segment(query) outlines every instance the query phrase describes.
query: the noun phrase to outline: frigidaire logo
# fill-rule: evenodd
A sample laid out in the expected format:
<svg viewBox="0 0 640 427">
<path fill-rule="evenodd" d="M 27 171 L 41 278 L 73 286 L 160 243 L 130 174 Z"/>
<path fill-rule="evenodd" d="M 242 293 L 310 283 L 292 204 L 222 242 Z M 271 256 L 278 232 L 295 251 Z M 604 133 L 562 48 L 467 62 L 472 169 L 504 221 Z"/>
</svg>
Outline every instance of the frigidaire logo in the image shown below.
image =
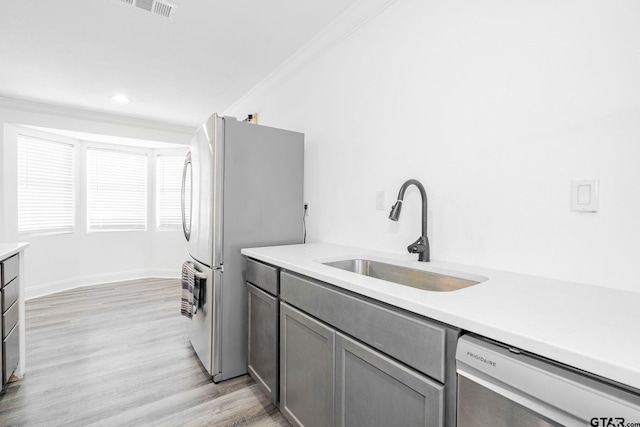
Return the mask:
<svg viewBox="0 0 640 427">
<path fill-rule="evenodd" d="M 476 354 L 469 351 L 467 351 L 467 355 L 477 360 L 490 365 L 496 367 L 496 363 L 494 361 L 487 359 L 484 357 Z"/>
</svg>

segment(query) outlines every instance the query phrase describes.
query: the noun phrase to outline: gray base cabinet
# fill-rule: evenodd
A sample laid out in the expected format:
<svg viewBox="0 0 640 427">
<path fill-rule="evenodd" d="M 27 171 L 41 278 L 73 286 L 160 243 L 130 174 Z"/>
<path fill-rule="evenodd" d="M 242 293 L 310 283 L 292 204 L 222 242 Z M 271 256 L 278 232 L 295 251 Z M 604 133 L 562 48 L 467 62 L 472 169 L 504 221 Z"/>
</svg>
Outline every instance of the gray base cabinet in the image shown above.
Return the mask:
<svg viewBox="0 0 640 427">
<path fill-rule="evenodd" d="M 434 427 L 444 425 L 444 387 L 439 384 L 368 347 L 339 333 L 336 336 L 336 426 L 360 427 L 415 426 Z"/>
<path fill-rule="evenodd" d="M 18 305 L 19 289 L 19 255 L 17 254 L 0 261 L 0 308 L 2 323 L 0 329 L 2 332 L 2 358 L 1 362 L 2 368 L 2 386 L 6 384 L 17 367 L 20 361 L 19 349 L 20 345 L 19 330 L 19 309 Z"/>
<path fill-rule="evenodd" d="M 391 427 L 454 427 L 456 423 L 456 403 L 457 381 L 454 359 L 459 329 L 407 312 L 311 278 L 290 272 L 247 258 L 246 278 L 249 295 L 249 373 L 293 425 L 309 427 Z"/>
<path fill-rule="evenodd" d="M 335 331 L 322 323 L 291 307 L 281 302 L 280 312 L 281 342 L 280 356 L 281 364 L 281 380 L 280 409 L 287 418 L 295 425 L 308 427 L 326 427 L 334 425 L 334 369 Z"/>
<path fill-rule="evenodd" d="M 275 267 L 250 259 L 246 259 L 245 276 L 248 294 L 248 343 L 247 366 L 248 372 L 274 404 L 278 403 L 279 386 L 279 270 Z"/>
<path fill-rule="evenodd" d="M 294 425 L 310 427 L 320 426 L 363 427 L 415 426 L 434 427 L 444 425 L 444 386 L 369 347 L 342 334 L 325 324 L 284 303 L 281 303 L 281 411 Z"/>
<path fill-rule="evenodd" d="M 264 292 L 248 283 L 248 321 L 249 325 L 248 334 L 248 369 L 249 373 L 273 402 L 277 402 L 278 392 L 278 298 Z"/>
<path fill-rule="evenodd" d="M 331 332 L 335 334 L 335 355 L 333 421 L 329 420 L 323 425 L 376 427 L 403 426 L 456 426 L 456 379 L 454 358 L 459 329 L 388 306 L 317 280 L 282 270 L 280 274 L 280 292 L 281 306 L 297 312 L 298 318 L 305 315 L 306 323 L 322 326 L 325 336 Z M 289 384 L 293 375 L 299 375 L 313 357 L 308 348 L 294 349 L 281 345 L 281 369 L 285 369 L 282 357 L 293 358 L 293 352 L 300 351 L 304 356 L 296 362 L 304 366 L 288 372 Z M 308 399 L 316 391 L 314 382 L 305 377 L 306 385 L 295 390 L 296 399 Z M 297 417 L 296 408 L 291 407 L 283 413 L 291 420 Z M 281 396 L 290 395 L 287 384 L 281 379 Z M 281 328 L 281 341 L 289 333 Z M 299 416 L 296 423 L 307 425 Z M 331 417 L 331 407 L 327 416 Z"/>
</svg>

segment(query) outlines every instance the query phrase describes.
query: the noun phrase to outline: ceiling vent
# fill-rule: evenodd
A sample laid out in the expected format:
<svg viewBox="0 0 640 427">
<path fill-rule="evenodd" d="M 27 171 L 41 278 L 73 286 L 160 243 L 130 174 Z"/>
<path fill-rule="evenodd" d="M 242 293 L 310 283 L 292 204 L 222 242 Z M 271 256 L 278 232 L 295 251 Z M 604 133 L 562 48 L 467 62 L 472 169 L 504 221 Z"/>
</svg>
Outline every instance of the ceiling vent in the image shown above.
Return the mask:
<svg viewBox="0 0 640 427">
<path fill-rule="evenodd" d="M 177 5 L 173 3 L 163 0 L 113 0 L 113 1 L 122 5 L 139 8 L 152 14 L 172 21 Z"/>
</svg>

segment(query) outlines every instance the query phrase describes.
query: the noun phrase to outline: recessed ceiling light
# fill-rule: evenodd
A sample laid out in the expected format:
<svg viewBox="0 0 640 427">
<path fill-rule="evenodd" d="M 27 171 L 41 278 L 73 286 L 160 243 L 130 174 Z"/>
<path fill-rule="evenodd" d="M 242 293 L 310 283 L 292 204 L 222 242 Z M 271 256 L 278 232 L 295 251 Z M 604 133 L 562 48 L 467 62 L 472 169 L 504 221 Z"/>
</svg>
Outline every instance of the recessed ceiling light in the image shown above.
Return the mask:
<svg viewBox="0 0 640 427">
<path fill-rule="evenodd" d="M 124 95 L 118 94 L 111 97 L 112 100 L 119 103 L 126 103 L 130 102 L 130 99 Z"/>
</svg>

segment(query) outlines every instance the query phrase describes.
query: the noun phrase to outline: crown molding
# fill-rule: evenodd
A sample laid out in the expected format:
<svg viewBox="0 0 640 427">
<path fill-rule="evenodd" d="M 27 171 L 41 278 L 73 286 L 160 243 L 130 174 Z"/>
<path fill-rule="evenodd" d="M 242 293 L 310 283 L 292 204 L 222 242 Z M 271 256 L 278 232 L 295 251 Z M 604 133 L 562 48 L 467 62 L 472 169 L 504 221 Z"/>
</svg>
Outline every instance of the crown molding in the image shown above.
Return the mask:
<svg viewBox="0 0 640 427">
<path fill-rule="evenodd" d="M 223 114 L 236 114 L 247 108 L 252 101 L 265 95 L 285 83 L 340 43 L 350 35 L 398 0 L 358 0 L 313 38 L 265 78 L 230 106 Z"/>
<path fill-rule="evenodd" d="M 192 135 L 196 127 L 156 121 L 147 119 L 121 115 L 60 105 L 43 103 L 30 100 L 8 97 L 0 95 L 0 109 L 5 109 L 30 113 L 47 115 L 103 123 L 113 125 L 133 127 L 184 135 Z"/>
</svg>

